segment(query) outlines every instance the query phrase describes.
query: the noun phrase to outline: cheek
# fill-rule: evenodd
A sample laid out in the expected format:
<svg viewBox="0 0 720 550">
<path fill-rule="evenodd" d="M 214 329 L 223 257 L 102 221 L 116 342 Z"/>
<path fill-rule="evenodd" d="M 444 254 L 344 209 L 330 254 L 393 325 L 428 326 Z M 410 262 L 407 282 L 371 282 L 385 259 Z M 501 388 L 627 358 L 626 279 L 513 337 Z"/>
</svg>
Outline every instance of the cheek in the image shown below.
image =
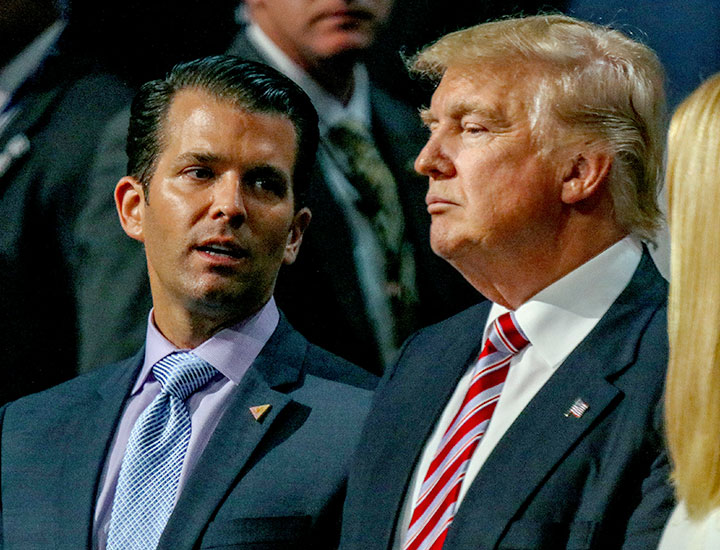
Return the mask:
<svg viewBox="0 0 720 550">
<path fill-rule="evenodd" d="M 271 256 L 283 255 L 289 238 L 292 216 L 292 210 L 284 208 L 278 208 L 264 211 L 260 210 L 261 214 L 254 225 L 255 227 L 255 232 L 262 241 L 265 249 L 265 253 Z"/>
<path fill-rule="evenodd" d="M 175 249 L 172 234 L 164 224 L 160 224 L 154 223 L 154 220 L 148 220 L 144 227 L 144 244 L 148 262 L 151 266 L 157 270 L 163 265 L 169 263 L 170 251 Z"/>
</svg>

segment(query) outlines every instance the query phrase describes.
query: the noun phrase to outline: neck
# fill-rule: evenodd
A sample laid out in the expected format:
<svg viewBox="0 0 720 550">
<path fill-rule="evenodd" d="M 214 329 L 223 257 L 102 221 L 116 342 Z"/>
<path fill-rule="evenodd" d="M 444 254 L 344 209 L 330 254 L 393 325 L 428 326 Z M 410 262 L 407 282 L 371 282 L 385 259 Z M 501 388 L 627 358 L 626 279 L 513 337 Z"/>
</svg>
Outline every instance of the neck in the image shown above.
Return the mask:
<svg viewBox="0 0 720 550">
<path fill-rule="evenodd" d="M 358 61 L 362 50 L 349 50 L 323 56 L 308 49 L 302 49 L 291 40 L 287 40 L 282 33 L 278 33 L 272 20 L 268 19 L 262 10 L 253 10 L 251 7 L 249 13 L 250 19 L 265 36 L 286 56 L 296 65 L 304 71 L 327 92 L 335 97 L 345 105 L 351 99 L 354 89 L 354 68 Z"/>
<path fill-rule="evenodd" d="M 153 311 L 153 318 L 157 328 L 172 344 L 181 349 L 193 349 L 205 342 L 222 330 L 238 323 L 257 312 L 261 306 L 249 312 L 237 310 L 231 311 L 210 311 L 206 310 L 201 312 L 185 310 L 171 313 L 161 306 L 156 304 Z"/>
<path fill-rule="evenodd" d="M 626 236 L 627 232 L 621 230 L 613 225 L 605 229 L 598 227 L 592 232 L 572 235 L 568 238 L 559 238 L 546 246 L 527 250 L 514 255 L 490 254 L 468 261 L 451 262 L 475 288 L 489 300 L 514 311 L 539 292 L 590 260 Z"/>
<path fill-rule="evenodd" d="M 353 57 L 352 59 L 345 59 L 335 58 L 328 60 L 323 60 L 314 65 L 301 66 L 319 85 L 345 105 L 349 102 L 354 91 L 354 68 L 357 60 Z"/>
</svg>

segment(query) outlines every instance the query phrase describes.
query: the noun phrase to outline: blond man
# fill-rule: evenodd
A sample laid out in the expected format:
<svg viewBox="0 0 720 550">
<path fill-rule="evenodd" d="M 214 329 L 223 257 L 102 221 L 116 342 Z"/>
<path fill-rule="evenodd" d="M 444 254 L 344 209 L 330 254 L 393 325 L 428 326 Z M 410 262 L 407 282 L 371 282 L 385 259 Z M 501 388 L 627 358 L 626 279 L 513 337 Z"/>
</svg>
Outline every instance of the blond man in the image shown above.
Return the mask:
<svg viewBox="0 0 720 550">
<path fill-rule="evenodd" d="M 613 30 L 559 15 L 528 17 L 484 24 L 445 36 L 419 54 L 412 62 L 413 69 L 439 82 L 424 117 L 430 135 L 414 166 L 430 181 L 425 201 L 431 218 L 431 247 L 490 300 L 411 336 L 379 392 L 352 471 L 344 515 L 341 549 L 452 550 L 504 548 L 560 549 L 565 548 L 655 548 L 672 503 L 661 427 L 661 399 L 667 352 L 665 307 L 667 288 L 642 241 L 651 241 L 660 218 L 656 199 L 662 155 L 664 99 L 662 69 L 655 55 L 646 47 Z"/>
</svg>

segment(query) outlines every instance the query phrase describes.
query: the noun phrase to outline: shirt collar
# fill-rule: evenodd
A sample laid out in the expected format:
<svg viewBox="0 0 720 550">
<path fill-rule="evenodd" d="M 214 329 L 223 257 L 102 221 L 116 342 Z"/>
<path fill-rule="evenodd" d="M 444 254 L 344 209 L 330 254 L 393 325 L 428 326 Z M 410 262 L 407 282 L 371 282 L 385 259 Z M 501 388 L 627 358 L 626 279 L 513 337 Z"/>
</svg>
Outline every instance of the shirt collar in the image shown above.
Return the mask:
<svg viewBox="0 0 720 550">
<path fill-rule="evenodd" d="M 294 62 L 266 35 L 258 25 L 250 23 L 246 30 L 248 38 L 273 67 L 291 79 L 306 92 L 319 115 L 321 132 L 325 134 L 329 128 L 343 120 L 350 119 L 358 121 L 369 129 L 371 125 L 371 118 L 369 88 L 369 78 L 366 67 L 359 63 L 355 65 L 353 73 L 354 83 L 353 94 L 346 106 L 311 78 L 309 74 Z"/>
<path fill-rule="evenodd" d="M 602 318 L 630 281 L 640 261 L 642 254 L 642 244 L 635 237 L 627 236 L 541 291 L 519 307 L 515 312 L 515 318 L 537 352 L 550 365 L 557 368 Z M 505 307 L 493 303 L 486 325 L 486 336 L 489 325 L 501 314 L 508 311 Z"/>
<path fill-rule="evenodd" d="M 277 327 L 279 320 L 279 312 L 273 297 L 256 313 L 235 325 L 222 330 L 192 350 L 195 354 L 209 363 L 223 375 L 237 385 L 263 348 Z M 180 350 L 162 335 L 155 325 L 152 309 L 147 324 L 145 356 L 143 366 L 131 394 L 138 392 L 151 375 L 153 365 L 166 356 Z"/>
<path fill-rule="evenodd" d="M 11 97 L 30 76 L 36 72 L 57 42 L 66 24 L 64 21 L 58 20 L 39 35 L 28 46 L 0 71 L 0 112 Z"/>
</svg>

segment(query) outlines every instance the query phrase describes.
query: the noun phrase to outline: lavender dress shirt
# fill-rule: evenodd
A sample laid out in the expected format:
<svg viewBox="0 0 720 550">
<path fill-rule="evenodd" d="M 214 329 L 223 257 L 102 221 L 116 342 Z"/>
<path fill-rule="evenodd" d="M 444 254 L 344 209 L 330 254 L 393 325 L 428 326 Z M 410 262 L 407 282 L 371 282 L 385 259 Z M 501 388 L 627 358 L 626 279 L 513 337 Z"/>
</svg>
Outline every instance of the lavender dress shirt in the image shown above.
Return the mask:
<svg viewBox="0 0 720 550">
<path fill-rule="evenodd" d="M 189 397 L 186 402 L 191 418 L 191 435 L 180 478 L 176 501 L 226 408 L 231 394 L 267 342 L 277 326 L 280 314 L 272 297 L 265 306 L 254 315 L 235 325 L 221 331 L 193 350 L 195 354 L 213 365 L 219 372 L 209 383 Z M 160 391 L 160 385 L 152 373 L 152 366 L 167 355 L 179 350 L 162 335 L 155 325 L 151 311 L 148 321 L 144 362 L 121 416 L 102 474 L 99 494 L 95 510 L 93 534 L 93 549 L 105 550 L 115 490 L 120 468 L 131 431 L 138 418 Z"/>
</svg>

